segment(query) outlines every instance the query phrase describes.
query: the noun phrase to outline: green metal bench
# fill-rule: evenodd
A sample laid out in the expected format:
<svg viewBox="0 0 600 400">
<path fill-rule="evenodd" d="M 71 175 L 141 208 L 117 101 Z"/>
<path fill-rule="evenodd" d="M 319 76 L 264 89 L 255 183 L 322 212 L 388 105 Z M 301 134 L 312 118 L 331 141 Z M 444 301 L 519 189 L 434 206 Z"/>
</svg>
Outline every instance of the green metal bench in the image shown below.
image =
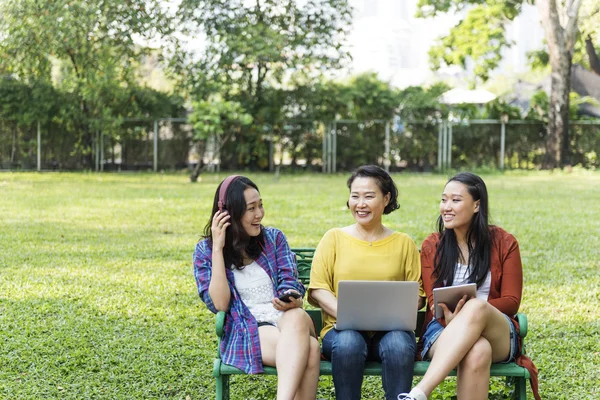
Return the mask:
<svg viewBox="0 0 600 400">
<path fill-rule="evenodd" d="M 515 399 L 526 400 L 526 384 L 530 377 L 530 372 L 514 363 L 491 365 L 491 376 L 506 377 L 506 383 L 512 387 L 512 397 Z M 241 375 L 246 373 L 234 367 L 226 364 L 221 361 L 218 347 L 217 356 L 213 364 L 213 375 L 216 379 L 216 400 L 230 400 L 229 381 L 230 375 Z M 310 271 L 314 250 L 309 248 L 292 249 L 297 257 L 299 277 L 304 285 L 308 285 L 310 280 Z M 381 363 L 377 362 L 366 362 L 364 375 L 381 376 L 382 372 Z M 219 339 L 219 345 L 224 333 L 225 312 L 218 312 L 216 320 L 216 333 Z M 317 333 L 322 329 L 321 309 L 308 309 L 307 311 L 315 323 Z M 423 361 L 416 361 L 414 367 L 413 376 L 424 376 L 430 363 Z M 520 335 L 523 342 L 527 333 L 527 319 L 524 314 L 518 313 L 517 317 L 520 327 Z M 320 375 L 332 375 L 331 361 L 321 361 L 320 370 Z M 419 311 L 418 315 L 417 328 L 415 332 L 416 336 L 420 336 L 425 315 L 425 311 Z M 278 375 L 275 367 L 264 366 L 265 375 Z M 456 376 L 456 370 L 452 370 L 449 376 Z"/>
</svg>

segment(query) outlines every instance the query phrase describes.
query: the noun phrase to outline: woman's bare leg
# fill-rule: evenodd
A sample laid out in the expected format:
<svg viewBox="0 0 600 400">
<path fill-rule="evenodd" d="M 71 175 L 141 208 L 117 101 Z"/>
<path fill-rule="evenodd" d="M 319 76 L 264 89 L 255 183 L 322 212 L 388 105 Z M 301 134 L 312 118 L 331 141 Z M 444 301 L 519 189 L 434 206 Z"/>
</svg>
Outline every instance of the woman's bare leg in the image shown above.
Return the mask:
<svg viewBox="0 0 600 400">
<path fill-rule="evenodd" d="M 489 391 L 490 369 L 492 361 L 492 348 L 487 339 L 480 337 L 458 365 L 457 382 L 457 395 L 459 400 L 476 400 L 487 399 Z"/>
<path fill-rule="evenodd" d="M 492 354 L 492 362 L 504 361 L 508 356 L 510 351 L 510 328 L 504 314 L 488 303 L 477 299 L 471 299 L 465 303 L 462 309 L 453 319 L 444 330 L 428 354 L 433 359 L 425 375 L 417 386 L 428 396 L 443 381 L 450 371 L 458 365 L 481 337 L 485 338 L 490 345 Z"/>
<path fill-rule="evenodd" d="M 311 337 L 310 333 L 313 328 L 312 320 L 304 310 L 297 308 L 286 311 L 278 322 L 278 328 L 267 326 L 259 327 L 259 334 L 263 361 L 264 365 L 276 366 L 278 373 L 277 400 L 293 400 L 306 371 L 309 358 Z"/>
<path fill-rule="evenodd" d="M 316 338 L 312 337 L 310 339 L 310 350 L 307 365 L 298 390 L 294 399 L 297 400 L 314 400 L 316 396 L 319 379 L 321 354 L 321 351 L 319 343 Z"/>
</svg>

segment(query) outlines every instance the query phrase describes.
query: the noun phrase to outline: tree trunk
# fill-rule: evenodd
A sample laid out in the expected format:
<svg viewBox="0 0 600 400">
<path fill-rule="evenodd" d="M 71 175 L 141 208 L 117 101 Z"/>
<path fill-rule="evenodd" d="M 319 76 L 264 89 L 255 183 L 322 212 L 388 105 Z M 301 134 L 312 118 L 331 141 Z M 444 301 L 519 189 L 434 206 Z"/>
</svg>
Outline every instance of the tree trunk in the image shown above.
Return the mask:
<svg viewBox="0 0 600 400">
<path fill-rule="evenodd" d="M 560 166 L 570 165 L 569 114 L 569 110 L 571 83 L 571 54 L 564 49 L 560 49 L 560 59 L 551 61 L 552 72 L 551 77 L 551 88 L 549 114 L 547 148 L 546 162 L 544 167 L 549 169 L 556 168 Z"/>
<path fill-rule="evenodd" d="M 600 76 L 600 60 L 594 46 L 591 36 L 588 35 L 585 42 L 586 44 L 586 50 L 588 57 L 591 70 Z"/>
<path fill-rule="evenodd" d="M 196 183 L 200 174 L 204 168 L 203 160 L 205 152 L 205 140 L 201 140 L 197 142 L 196 146 L 198 154 L 198 161 L 192 172 L 190 176 L 190 183 Z"/>
<path fill-rule="evenodd" d="M 545 34 L 546 40 L 548 44 L 550 63 L 552 69 L 551 80 L 551 91 L 549 111 L 548 136 L 546 147 L 547 152 L 544 168 L 554 168 L 563 165 L 570 165 L 569 116 L 569 98 L 571 87 L 570 75 L 572 60 L 572 56 L 577 30 L 577 21 L 581 0 L 570 0 L 564 4 L 555 0 L 536 0 Z M 559 10 L 561 5 L 567 8 Z M 565 16 L 561 22 L 561 15 Z"/>
</svg>

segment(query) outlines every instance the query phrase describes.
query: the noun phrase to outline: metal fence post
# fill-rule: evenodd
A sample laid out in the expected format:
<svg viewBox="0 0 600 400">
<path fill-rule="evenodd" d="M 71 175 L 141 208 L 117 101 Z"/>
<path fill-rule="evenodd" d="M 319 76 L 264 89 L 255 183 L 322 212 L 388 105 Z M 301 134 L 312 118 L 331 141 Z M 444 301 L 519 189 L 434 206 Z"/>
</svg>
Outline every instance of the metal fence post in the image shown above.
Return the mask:
<svg viewBox="0 0 600 400">
<path fill-rule="evenodd" d="M 448 123 L 445 119 L 443 122 L 442 149 L 442 172 L 446 170 L 447 168 L 447 150 L 448 128 Z"/>
<path fill-rule="evenodd" d="M 215 149 L 215 153 L 217 157 L 218 161 L 216 165 L 216 172 L 220 172 L 221 158 L 220 159 L 221 151 L 221 146 L 220 133 L 216 133 Z"/>
<path fill-rule="evenodd" d="M 40 172 L 41 170 L 41 125 L 39 121 L 38 120 L 37 127 L 37 171 Z"/>
<path fill-rule="evenodd" d="M 335 121 L 333 125 L 332 142 L 332 147 L 331 145 L 332 155 L 331 160 L 332 166 L 330 172 L 331 170 L 334 174 L 336 171 L 336 163 L 337 143 L 337 124 Z"/>
<path fill-rule="evenodd" d="M 154 126 L 153 147 L 153 171 L 157 173 L 158 152 L 158 120 L 154 120 Z"/>
<path fill-rule="evenodd" d="M 274 154 L 273 143 L 273 137 L 272 132 L 269 139 L 269 172 L 273 172 L 274 170 L 274 162 L 273 158 Z"/>
<path fill-rule="evenodd" d="M 99 172 L 99 157 L 100 159 L 99 150 L 99 130 L 97 129 L 95 134 L 94 143 L 95 149 L 94 147 L 95 161 L 95 172 Z"/>
<path fill-rule="evenodd" d="M 322 173 L 326 173 L 327 157 L 327 138 L 330 124 L 327 124 L 324 130 L 322 146 Z"/>
<path fill-rule="evenodd" d="M 104 150 L 104 137 L 102 129 L 100 132 L 100 171 L 103 172 L 104 168 L 104 157 L 105 159 Z"/>
<path fill-rule="evenodd" d="M 502 121 L 501 126 L 501 139 L 500 160 L 500 170 L 504 170 L 505 147 L 505 130 L 506 126 L 504 121 Z"/>
<path fill-rule="evenodd" d="M 438 172 L 442 172 L 442 160 L 443 144 L 444 122 L 445 121 L 441 120 L 437 122 L 439 123 L 438 130 L 438 151 L 437 158 Z"/>
<path fill-rule="evenodd" d="M 453 122 L 449 121 L 448 130 L 447 151 L 448 151 L 447 160 L 447 165 L 448 169 L 452 169 L 452 123 Z"/>
<path fill-rule="evenodd" d="M 385 142 L 384 146 L 385 150 L 384 157 L 384 165 L 386 172 L 389 172 L 390 166 L 390 124 L 388 120 L 385 125 Z"/>
</svg>

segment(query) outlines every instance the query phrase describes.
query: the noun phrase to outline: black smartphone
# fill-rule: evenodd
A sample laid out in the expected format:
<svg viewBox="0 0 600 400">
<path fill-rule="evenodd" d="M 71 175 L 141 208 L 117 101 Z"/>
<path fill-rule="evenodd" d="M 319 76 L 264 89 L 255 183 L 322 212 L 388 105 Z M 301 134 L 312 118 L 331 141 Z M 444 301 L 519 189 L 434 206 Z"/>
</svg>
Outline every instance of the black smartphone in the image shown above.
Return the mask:
<svg viewBox="0 0 600 400">
<path fill-rule="evenodd" d="M 284 295 L 279 296 L 279 300 L 288 303 L 292 301 L 292 298 L 297 299 L 301 297 L 301 295 L 295 292 L 291 292 L 287 293 L 282 294 Z"/>
</svg>

